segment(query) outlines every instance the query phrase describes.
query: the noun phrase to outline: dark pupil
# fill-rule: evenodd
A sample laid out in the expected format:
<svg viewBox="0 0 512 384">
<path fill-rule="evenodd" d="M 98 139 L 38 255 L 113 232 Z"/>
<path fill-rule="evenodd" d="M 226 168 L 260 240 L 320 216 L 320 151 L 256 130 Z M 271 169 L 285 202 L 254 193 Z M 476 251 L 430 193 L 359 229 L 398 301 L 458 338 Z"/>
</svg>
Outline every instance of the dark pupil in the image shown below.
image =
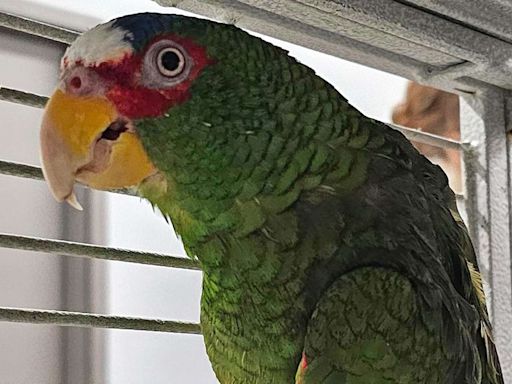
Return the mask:
<svg viewBox="0 0 512 384">
<path fill-rule="evenodd" d="M 172 51 L 167 51 L 162 55 L 161 60 L 162 65 L 166 70 L 171 71 L 175 71 L 179 66 L 180 62 L 180 58 L 177 53 L 176 53 Z"/>
</svg>

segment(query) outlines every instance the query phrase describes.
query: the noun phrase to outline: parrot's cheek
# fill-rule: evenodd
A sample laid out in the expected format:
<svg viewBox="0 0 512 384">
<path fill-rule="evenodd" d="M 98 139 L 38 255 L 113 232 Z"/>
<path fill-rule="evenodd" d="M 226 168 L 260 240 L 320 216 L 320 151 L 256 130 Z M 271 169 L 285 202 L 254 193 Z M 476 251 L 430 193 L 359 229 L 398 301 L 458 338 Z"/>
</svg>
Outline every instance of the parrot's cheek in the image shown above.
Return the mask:
<svg viewBox="0 0 512 384">
<path fill-rule="evenodd" d="M 110 190 L 131 187 L 138 185 L 146 178 L 156 173 L 156 169 L 148 158 L 146 153 L 136 133 L 130 129 L 120 134 L 116 140 L 98 139 L 92 147 L 92 156 L 91 161 L 78 169 L 76 175 L 76 180 L 95 189 Z"/>
<path fill-rule="evenodd" d="M 67 201 L 72 205 L 80 209 L 73 192 L 74 182 L 78 181 L 93 188 L 107 190 L 125 188 L 135 186 L 157 171 L 149 159 L 130 121 L 119 116 L 114 105 L 104 97 L 72 95 L 66 93 L 61 90 L 57 90 L 47 104 L 40 133 L 41 157 L 44 175 L 55 198 L 59 201 Z"/>
</svg>

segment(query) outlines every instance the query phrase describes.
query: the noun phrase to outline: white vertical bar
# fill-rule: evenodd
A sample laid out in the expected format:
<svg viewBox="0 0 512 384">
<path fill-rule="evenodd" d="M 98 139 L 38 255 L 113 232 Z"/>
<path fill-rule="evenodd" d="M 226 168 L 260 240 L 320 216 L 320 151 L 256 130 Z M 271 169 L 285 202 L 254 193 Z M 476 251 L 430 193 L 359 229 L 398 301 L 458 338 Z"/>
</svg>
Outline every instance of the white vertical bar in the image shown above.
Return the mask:
<svg viewBox="0 0 512 384">
<path fill-rule="evenodd" d="M 96 260 L 76 258 L 61 258 L 61 296 L 63 307 L 67 310 L 94 313 L 106 313 L 106 274 L 107 264 Z M 62 382 L 81 384 L 104 381 L 106 355 L 105 350 L 106 337 L 103 330 L 72 328 L 62 328 Z M 105 224 L 104 195 L 85 189 L 77 189 L 78 200 L 87 208 L 83 212 L 77 211 L 68 206 L 64 206 L 61 223 L 62 227 L 62 235 L 64 239 L 96 244 L 105 243 Z"/>
<path fill-rule="evenodd" d="M 471 142 L 473 149 L 466 153 L 464 161 L 467 179 L 468 213 L 471 229 L 481 268 L 489 289 L 488 302 L 494 329 L 494 334 L 503 371 L 505 382 L 512 382 L 512 288 L 510 224 L 510 172 L 506 134 L 505 101 L 502 90 L 490 89 L 464 98 L 461 102 L 461 137 L 464 142 Z"/>
</svg>

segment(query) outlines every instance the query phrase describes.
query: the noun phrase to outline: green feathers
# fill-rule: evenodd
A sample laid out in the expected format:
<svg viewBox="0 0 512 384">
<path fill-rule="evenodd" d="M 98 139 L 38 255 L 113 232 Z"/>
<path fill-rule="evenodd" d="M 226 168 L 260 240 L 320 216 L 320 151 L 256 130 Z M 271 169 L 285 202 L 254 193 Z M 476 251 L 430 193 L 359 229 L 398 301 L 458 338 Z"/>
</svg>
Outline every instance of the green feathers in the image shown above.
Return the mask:
<svg viewBox="0 0 512 384">
<path fill-rule="evenodd" d="M 149 156 L 160 172 L 159 188 L 147 181 L 140 191 L 171 219 L 191 256 L 199 258 L 203 268 L 202 326 L 207 350 L 218 377 L 223 384 L 293 383 L 303 352 L 308 363 L 298 374 L 301 384 L 412 383 L 500 383 L 500 377 L 494 376 L 495 350 L 487 334 L 488 321 L 476 277 L 474 255 L 464 226 L 454 218 L 454 200 L 443 172 L 415 151 L 402 135 L 360 114 L 331 86 L 281 50 L 234 27 L 193 19 L 177 25 L 173 32 L 206 48 L 212 62 L 189 87 L 190 99 L 170 109 L 164 117 L 137 121 L 137 130 Z"/>
</svg>

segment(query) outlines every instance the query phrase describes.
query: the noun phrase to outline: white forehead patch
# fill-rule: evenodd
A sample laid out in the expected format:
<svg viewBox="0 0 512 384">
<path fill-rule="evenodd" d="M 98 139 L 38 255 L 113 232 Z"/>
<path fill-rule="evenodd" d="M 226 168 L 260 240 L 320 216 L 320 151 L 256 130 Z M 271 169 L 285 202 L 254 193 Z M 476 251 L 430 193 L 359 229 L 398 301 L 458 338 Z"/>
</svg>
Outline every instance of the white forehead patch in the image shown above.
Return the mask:
<svg viewBox="0 0 512 384">
<path fill-rule="evenodd" d="M 133 49 L 129 41 L 133 39 L 133 34 L 120 27 L 113 28 L 113 21 L 99 25 L 79 36 L 66 51 L 61 64 L 63 68 L 65 63 L 73 63 L 79 61 L 86 66 L 98 64 L 102 62 L 115 62 L 120 60 L 128 54 L 132 53 Z"/>
</svg>

